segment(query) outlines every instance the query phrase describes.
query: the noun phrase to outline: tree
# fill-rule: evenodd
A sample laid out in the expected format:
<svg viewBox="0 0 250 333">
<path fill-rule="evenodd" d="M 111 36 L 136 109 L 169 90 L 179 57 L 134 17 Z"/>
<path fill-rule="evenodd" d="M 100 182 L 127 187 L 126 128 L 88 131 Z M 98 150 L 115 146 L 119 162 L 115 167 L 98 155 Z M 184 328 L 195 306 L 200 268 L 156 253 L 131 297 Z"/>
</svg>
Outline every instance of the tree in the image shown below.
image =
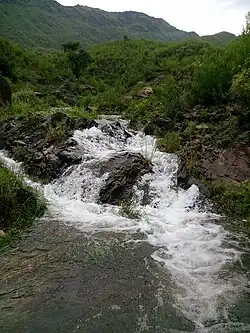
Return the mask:
<svg viewBox="0 0 250 333">
<path fill-rule="evenodd" d="M 87 51 L 82 47 L 81 46 L 80 42 L 68 42 L 64 44 L 63 43 L 62 47 L 64 51 L 67 55 L 68 62 L 71 69 L 74 75 L 78 78 L 80 77 L 82 73 L 88 66 L 91 63 L 92 59 Z"/>
<path fill-rule="evenodd" d="M 243 34 L 250 34 L 250 10 L 246 15 L 246 25 L 243 30 Z"/>
<path fill-rule="evenodd" d="M 79 50 L 81 47 L 81 45 L 79 41 L 75 41 L 71 42 L 72 41 L 65 43 L 62 45 L 62 48 L 65 53 L 69 52 L 73 52 Z"/>
</svg>

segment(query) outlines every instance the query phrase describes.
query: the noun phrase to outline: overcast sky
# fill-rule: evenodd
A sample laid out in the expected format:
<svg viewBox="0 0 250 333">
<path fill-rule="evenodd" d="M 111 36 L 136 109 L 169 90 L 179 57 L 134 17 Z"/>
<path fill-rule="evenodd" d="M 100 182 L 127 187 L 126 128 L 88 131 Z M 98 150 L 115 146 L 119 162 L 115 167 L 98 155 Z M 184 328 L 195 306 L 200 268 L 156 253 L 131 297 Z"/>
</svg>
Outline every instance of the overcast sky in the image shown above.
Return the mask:
<svg viewBox="0 0 250 333">
<path fill-rule="evenodd" d="M 169 23 L 180 29 L 188 31 L 194 31 L 202 35 L 207 34 L 211 34 L 222 31 L 228 31 L 237 34 L 241 32 L 245 19 L 245 15 L 247 11 L 250 11 L 250 0 L 56 0 L 64 5 L 74 5 L 79 4 L 102 9 L 109 11 L 126 11 L 124 10 L 140 11 L 155 17 L 159 17 L 164 19 Z"/>
</svg>

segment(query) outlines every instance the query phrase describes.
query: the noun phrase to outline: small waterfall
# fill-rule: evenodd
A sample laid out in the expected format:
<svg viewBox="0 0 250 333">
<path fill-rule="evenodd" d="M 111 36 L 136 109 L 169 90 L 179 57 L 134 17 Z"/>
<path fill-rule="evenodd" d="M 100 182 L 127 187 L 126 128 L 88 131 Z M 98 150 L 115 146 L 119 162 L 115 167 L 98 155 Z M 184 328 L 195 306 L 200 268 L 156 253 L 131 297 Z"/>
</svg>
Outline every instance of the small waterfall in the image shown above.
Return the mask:
<svg viewBox="0 0 250 333">
<path fill-rule="evenodd" d="M 155 260 L 163 264 L 170 273 L 177 287 L 173 292 L 175 297 L 175 306 L 197 325 L 198 332 L 229 332 L 229 328 L 223 329 L 226 325 L 216 325 L 217 328 L 205 330 L 204 325 L 209 322 L 228 322 L 228 311 L 244 288 L 247 282 L 243 274 L 238 273 L 231 267 L 240 260 L 241 252 L 230 240 L 230 234 L 219 224 L 220 216 L 211 213 L 201 206 L 199 202 L 199 189 L 194 185 L 187 190 L 183 190 L 177 187 L 177 176 L 178 160 L 175 155 L 161 152 L 157 149 L 155 139 L 142 133 L 132 133 L 129 139 L 125 141 L 121 131 L 112 136 L 106 134 L 99 128 L 93 128 L 75 132 L 74 137 L 83 152 L 83 162 L 79 165 L 70 167 L 59 179 L 41 188 L 50 205 L 50 218 L 62 221 L 84 232 L 93 231 L 99 231 L 130 232 L 139 231 L 145 235 L 148 242 L 157 248 L 153 256 Z M 139 152 L 147 158 L 151 160 L 154 166 L 154 173 L 145 175 L 135 189 L 137 206 L 141 213 L 141 219 L 133 220 L 124 217 L 119 214 L 119 207 L 108 205 L 101 205 L 97 203 L 99 190 L 107 175 L 99 176 L 95 168 L 120 151 Z M 148 185 L 151 199 L 150 203 L 144 207 L 141 203 L 143 183 Z M 6 165 L 15 170 L 15 163 L 1 153 L 0 159 L 5 160 Z M 237 324 L 240 329 L 231 332 L 245 332 L 244 327 Z"/>
</svg>

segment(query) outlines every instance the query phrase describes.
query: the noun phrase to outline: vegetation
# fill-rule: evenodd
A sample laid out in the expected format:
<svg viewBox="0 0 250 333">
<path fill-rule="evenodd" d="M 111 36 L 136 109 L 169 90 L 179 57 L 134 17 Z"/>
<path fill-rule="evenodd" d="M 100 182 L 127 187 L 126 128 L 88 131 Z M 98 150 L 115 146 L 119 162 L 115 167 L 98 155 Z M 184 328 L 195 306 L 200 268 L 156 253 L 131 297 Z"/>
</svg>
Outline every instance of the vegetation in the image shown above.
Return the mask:
<svg viewBox="0 0 250 333">
<path fill-rule="evenodd" d="M 78 5 L 74 7 L 65 7 L 53 0 L 2 0 L 0 3 L 0 30 L 2 36 L 27 47 L 35 47 L 58 48 L 67 40 L 73 41 L 78 40 L 85 45 L 99 44 L 107 41 L 127 39 L 146 39 L 167 42 L 181 40 L 188 38 L 200 38 L 196 33 L 179 30 L 161 19 L 151 17 L 142 13 L 131 12 L 119 13 L 111 13 L 101 10 Z M 236 37 L 227 33 L 222 34 L 208 37 L 210 41 L 221 44 Z"/>
<path fill-rule="evenodd" d="M 236 182 L 234 183 L 222 182 L 214 182 L 212 192 L 214 198 L 221 208 L 222 211 L 234 216 L 239 217 L 248 217 L 249 227 L 250 229 L 250 182 L 246 181 L 241 183 Z"/>
<path fill-rule="evenodd" d="M 133 40 L 127 37 L 120 41 L 110 42 L 87 49 L 79 42 L 64 42 L 60 50 L 38 49 L 34 50 L 24 49 L 4 39 L 0 39 L 0 73 L 10 81 L 13 91 L 13 103 L 0 111 L 1 118 L 39 112 L 46 112 L 56 107 L 72 107 L 67 111 L 76 117 L 91 118 L 100 113 L 113 114 L 120 114 L 131 120 L 131 125 L 147 126 L 148 131 L 158 137 L 160 147 L 169 152 L 181 151 L 190 169 L 194 169 L 197 177 L 197 163 L 203 159 L 205 153 L 214 152 L 239 144 L 249 147 L 250 141 L 250 105 L 249 94 L 250 40 L 249 17 L 246 26 L 241 36 L 222 48 L 213 46 L 202 40 L 192 40 L 170 43 L 165 43 L 141 40 Z M 48 141 L 57 142 L 64 134 L 64 127 L 48 128 Z M 242 188 L 236 186 L 232 192 L 239 191 L 239 198 L 248 196 L 249 186 Z M 240 216 L 249 217 L 249 205 L 245 205 L 243 209 L 239 207 Z M 223 200 L 229 200 L 231 189 L 224 192 Z M 67 10 L 81 12 L 87 8 L 75 7 Z M 55 9 L 60 5 L 54 3 Z M 218 198 L 216 191 L 213 197 Z M 123 211 L 127 214 L 131 209 Z"/>
<path fill-rule="evenodd" d="M 119 213 L 123 216 L 130 219 L 140 219 L 141 215 L 141 211 L 138 209 L 138 205 L 134 201 L 130 200 L 131 201 L 125 201 L 121 202 L 120 209 L 119 208 Z"/>
<path fill-rule="evenodd" d="M 24 182 L 11 171 L 0 165 L 0 209 L 1 213 L 0 220 L 0 229 L 6 234 L 0 237 L 0 248 L 7 245 L 20 236 L 21 231 L 31 225 L 35 218 L 42 216 L 45 211 L 45 204 L 36 191 L 25 185 Z"/>
</svg>

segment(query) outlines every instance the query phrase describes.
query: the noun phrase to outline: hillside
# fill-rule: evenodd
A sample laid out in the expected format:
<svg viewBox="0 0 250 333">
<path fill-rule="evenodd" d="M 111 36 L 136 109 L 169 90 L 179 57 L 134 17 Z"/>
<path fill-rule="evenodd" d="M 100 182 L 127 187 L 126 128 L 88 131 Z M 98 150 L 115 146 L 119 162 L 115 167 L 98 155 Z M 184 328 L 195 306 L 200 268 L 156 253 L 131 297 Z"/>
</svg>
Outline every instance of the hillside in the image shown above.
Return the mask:
<svg viewBox="0 0 250 333">
<path fill-rule="evenodd" d="M 205 36 L 202 37 L 203 40 L 209 42 L 209 43 L 213 43 L 215 45 L 221 46 L 226 44 L 230 42 L 235 39 L 235 35 L 231 33 L 223 31 L 223 32 L 218 33 L 210 36 L 209 35 Z"/>
<path fill-rule="evenodd" d="M 113 13 L 106 12 L 102 10 L 79 5 L 72 7 L 66 7 L 53 0 L 0 0 L 0 36 L 29 47 L 36 47 L 57 48 L 63 43 L 68 40 L 78 40 L 87 46 L 93 44 L 97 44 L 112 40 L 119 40 L 127 36 L 134 39 L 144 39 L 167 42 L 170 41 L 177 41 L 189 38 L 200 38 L 195 32 L 186 32 L 178 29 L 172 26 L 162 19 L 154 18 L 142 13 L 133 12 Z M 213 42 L 213 37 L 209 36 L 211 41 Z"/>
</svg>

